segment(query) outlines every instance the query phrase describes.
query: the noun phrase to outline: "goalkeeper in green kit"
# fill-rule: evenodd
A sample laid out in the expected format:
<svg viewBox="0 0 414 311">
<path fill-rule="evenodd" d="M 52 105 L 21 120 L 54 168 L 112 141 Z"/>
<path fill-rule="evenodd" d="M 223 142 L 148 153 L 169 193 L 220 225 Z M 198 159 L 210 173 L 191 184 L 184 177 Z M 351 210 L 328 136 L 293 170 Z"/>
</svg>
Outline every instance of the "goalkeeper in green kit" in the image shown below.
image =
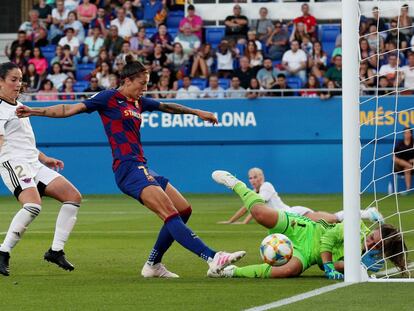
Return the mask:
<svg viewBox="0 0 414 311">
<path fill-rule="evenodd" d="M 229 266 L 216 273 L 209 273 L 209 277 L 268 278 L 277 278 L 296 277 L 313 265 L 317 264 L 324 271 L 327 278 L 332 279 L 343 279 L 344 264 L 343 259 L 344 255 L 343 244 L 343 224 L 329 224 L 324 221 L 315 222 L 305 217 L 291 213 L 272 209 L 266 206 L 264 200 L 255 192 L 247 188 L 245 184 L 226 171 L 214 171 L 212 176 L 215 181 L 226 186 L 238 194 L 253 217 L 258 223 L 269 229 L 269 234 L 276 233 L 281 233 L 289 237 L 293 244 L 293 257 L 284 266 L 271 266 L 267 264 L 252 265 L 244 267 Z M 406 268 L 406 263 L 404 252 L 407 248 L 403 242 L 401 233 L 391 225 L 381 224 L 380 228 L 370 231 L 361 221 L 361 245 L 365 245 L 366 252 L 362 256 L 361 262 L 368 270 L 376 272 L 384 266 L 383 256 L 388 259 L 403 272 Z"/>
</svg>

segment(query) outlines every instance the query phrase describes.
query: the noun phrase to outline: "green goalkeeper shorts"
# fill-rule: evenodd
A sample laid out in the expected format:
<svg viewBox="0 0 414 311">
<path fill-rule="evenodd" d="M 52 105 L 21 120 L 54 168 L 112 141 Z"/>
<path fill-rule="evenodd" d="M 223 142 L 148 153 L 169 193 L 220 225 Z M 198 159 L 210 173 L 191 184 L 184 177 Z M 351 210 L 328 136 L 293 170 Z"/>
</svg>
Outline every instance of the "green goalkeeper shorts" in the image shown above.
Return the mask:
<svg viewBox="0 0 414 311">
<path fill-rule="evenodd" d="M 314 264 L 316 263 L 313 255 L 314 251 L 314 247 L 318 247 L 313 242 L 316 238 L 313 234 L 317 234 L 315 227 L 317 224 L 308 218 L 291 213 L 282 211 L 278 211 L 279 216 L 278 221 L 275 227 L 269 230 L 269 234 L 278 233 L 284 234 L 290 239 L 293 244 L 293 256 L 298 258 L 302 264 L 302 271 L 304 271 Z"/>
</svg>

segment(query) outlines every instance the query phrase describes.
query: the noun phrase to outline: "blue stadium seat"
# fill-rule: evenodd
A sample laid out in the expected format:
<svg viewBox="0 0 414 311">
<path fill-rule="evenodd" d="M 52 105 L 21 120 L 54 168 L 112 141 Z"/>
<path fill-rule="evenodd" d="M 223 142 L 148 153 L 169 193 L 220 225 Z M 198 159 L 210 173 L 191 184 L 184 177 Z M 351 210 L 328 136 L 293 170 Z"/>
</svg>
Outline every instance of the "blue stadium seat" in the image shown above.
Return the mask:
<svg viewBox="0 0 414 311">
<path fill-rule="evenodd" d="M 198 87 L 200 90 L 204 90 L 207 86 L 207 80 L 202 78 L 193 78 L 191 84 Z"/>
<path fill-rule="evenodd" d="M 218 82 L 219 86 L 223 88 L 225 90 L 229 88 L 230 86 L 230 84 L 231 80 L 226 78 L 219 78 Z"/>
<path fill-rule="evenodd" d="M 175 36 L 176 37 L 179 31 L 179 28 L 168 28 L 168 32 L 174 40 Z"/>
<path fill-rule="evenodd" d="M 55 57 L 56 48 L 56 45 L 48 45 L 46 46 L 40 48 L 40 49 L 43 55 L 47 60 L 50 65 L 50 61 Z"/>
<path fill-rule="evenodd" d="M 340 24 L 321 24 L 318 29 L 319 35 L 319 40 L 321 41 L 323 49 L 327 54 L 329 59 L 335 47 L 335 41 L 341 30 L 340 28 Z"/>
<path fill-rule="evenodd" d="M 147 28 L 145 29 L 146 31 L 146 38 L 151 38 L 156 32 L 157 34 L 157 28 Z"/>
<path fill-rule="evenodd" d="M 95 69 L 96 65 L 93 63 L 89 63 L 87 64 L 78 64 L 76 70 L 76 79 L 79 81 L 85 80 L 85 76 L 86 77 Z"/>
<path fill-rule="evenodd" d="M 87 81 L 78 81 L 74 83 L 73 88 L 75 92 L 82 92 L 89 86 L 89 82 Z"/>
<path fill-rule="evenodd" d="M 166 22 L 167 27 L 169 28 L 173 27 L 178 28 L 181 20 L 184 16 L 184 11 L 170 11 L 168 14 Z"/>
<path fill-rule="evenodd" d="M 217 46 L 223 38 L 225 34 L 225 28 L 223 27 L 209 27 L 205 29 L 205 38 L 206 42 L 211 44 L 214 49 L 218 47 Z"/>
<path fill-rule="evenodd" d="M 287 85 L 293 89 L 300 89 L 302 86 L 302 81 L 299 77 L 291 76 L 292 77 L 287 77 Z"/>
</svg>

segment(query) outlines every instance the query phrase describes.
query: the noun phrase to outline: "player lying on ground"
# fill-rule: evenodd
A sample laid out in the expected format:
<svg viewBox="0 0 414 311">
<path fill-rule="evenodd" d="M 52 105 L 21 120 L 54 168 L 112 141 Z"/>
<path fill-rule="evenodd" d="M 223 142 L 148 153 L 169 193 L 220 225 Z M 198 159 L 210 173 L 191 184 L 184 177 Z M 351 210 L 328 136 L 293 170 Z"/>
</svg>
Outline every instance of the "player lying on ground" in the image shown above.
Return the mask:
<svg viewBox="0 0 414 311">
<path fill-rule="evenodd" d="M 140 132 L 142 112 L 156 110 L 173 114 L 193 114 L 206 121 L 216 124 L 218 119 L 210 112 L 190 108 L 172 103 L 162 103 L 142 96 L 147 89 L 150 74 L 140 61 L 133 61 L 131 57 L 127 57 L 127 62 L 121 73 L 121 86 L 117 89 L 106 90 L 98 93 L 91 98 L 76 104 L 66 104 L 40 108 L 19 107 L 16 112 L 19 117 L 40 116 L 59 118 L 68 117 L 85 112 L 90 113 L 97 111 L 101 117 L 113 154 L 113 170 L 118 187 L 125 193 L 142 203 L 165 222 L 160 231 L 156 242 L 141 272 L 144 277 L 162 277 L 173 278 L 179 276 L 167 270 L 161 262 L 163 256 L 175 240 L 185 248 L 197 255 L 208 263 L 210 272 L 217 271 L 244 256 L 246 252 L 242 251 L 231 253 L 217 252 L 206 245 L 186 224 L 192 212 L 191 206 L 178 190 L 171 185 L 167 178 L 160 176 L 148 168 L 146 158 L 144 157 Z"/>
<path fill-rule="evenodd" d="M 273 185 L 269 182 L 265 181 L 265 177 L 263 171 L 259 168 L 253 168 L 249 170 L 248 175 L 249 181 L 252 187 L 263 199 L 266 205 L 274 210 L 285 211 L 307 217 L 315 221 L 322 219 L 330 223 L 335 223 L 342 222 L 344 213 L 340 211 L 334 214 L 322 211 L 315 211 L 307 207 L 301 206 L 290 206 L 284 203 L 276 191 Z M 249 213 L 242 222 L 238 222 L 239 219 L 248 212 L 247 207 L 243 206 L 227 221 L 220 221 L 219 224 L 248 224 L 254 217 Z M 361 218 L 369 220 L 373 222 L 377 221 L 381 223 L 383 222 L 383 217 L 374 206 L 361 211 Z"/>
<path fill-rule="evenodd" d="M 281 233 L 289 237 L 294 247 L 293 256 L 288 263 L 282 266 L 271 266 L 267 264 L 254 265 L 243 267 L 230 266 L 217 273 L 210 273 L 209 277 L 235 277 L 258 278 L 281 278 L 298 276 L 311 266 L 316 264 L 324 270 L 326 276 L 330 279 L 342 279 L 344 267 L 343 261 L 343 224 L 328 224 L 324 221 L 315 222 L 305 217 L 283 211 L 278 211 L 267 207 L 261 196 L 247 188 L 245 184 L 226 171 L 215 171 L 212 176 L 215 181 L 226 186 L 240 196 L 244 204 L 258 223 L 269 229 L 269 233 Z M 403 242 L 401 233 L 391 225 L 384 224 L 371 232 L 361 221 L 361 244 L 368 250 L 362 261 L 364 265 L 373 271 L 377 271 L 383 263 L 382 259 L 377 257 L 382 253 L 397 267 L 402 271 L 406 270 L 406 263 L 403 251 L 407 249 Z"/>
<path fill-rule="evenodd" d="M 22 86 L 22 72 L 16 64 L 8 62 L 0 65 L 0 174 L 6 186 L 15 196 L 21 205 L 21 209 L 14 216 L 4 240 L 0 247 L 0 274 L 7 276 L 10 274 L 9 267 L 10 253 L 19 241 L 28 227 L 41 211 L 42 196 L 48 196 L 60 201 L 62 205 L 56 223 L 55 234 L 51 248 L 44 254 L 44 259 L 55 264 L 64 269 L 70 271 L 74 269 L 73 265 L 66 260 L 63 249 L 76 222 L 76 218 L 81 201 L 81 196 L 79 192 L 66 178 L 59 174 L 56 170 L 63 169 L 64 162 L 47 156 L 36 148 L 35 137 L 29 119 L 18 119 L 15 114 L 16 109 L 23 105 L 17 100 Z"/>
</svg>

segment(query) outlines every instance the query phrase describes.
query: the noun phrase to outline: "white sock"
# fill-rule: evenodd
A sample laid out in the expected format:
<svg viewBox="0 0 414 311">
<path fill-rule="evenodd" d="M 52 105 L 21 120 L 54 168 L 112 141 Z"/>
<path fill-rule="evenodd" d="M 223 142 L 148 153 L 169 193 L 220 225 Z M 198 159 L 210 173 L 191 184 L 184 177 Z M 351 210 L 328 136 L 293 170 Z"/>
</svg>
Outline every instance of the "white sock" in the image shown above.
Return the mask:
<svg viewBox="0 0 414 311">
<path fill-rule="evenodd" d="M 60 210 L 58 217 L 57 217 L 55 233 L 52 246 L 52 250 L 55 251 L 63 250 L 65 244 L 68 239 L 70 234 L 72 231 L 77 219 L 77 215 L 80 205 L 76 203 L 72 202 L 64 202 Z"/>
<path fill-rule="evenodd" d="M 37 204 L 33 203 L 27 203 L 23 205 L 23 208 L 18 211 L 14 217 L 11 223 L 3 243 L 0 247 L 0 251 L 6 252 L 10 252 L 13 247 L 19 242 L 22 236 L 26 230 L 29 224 L 37 217 L 41 210 L 41 206 Z"/>
<path fill-rule="evenodd" d="M 344 210 L 340 211 L 334 214 L 335 215 L 337 220 L 340 222 L 342 222 L 344 219 L 344 211 L 342 211 Z"/>
</svg>

